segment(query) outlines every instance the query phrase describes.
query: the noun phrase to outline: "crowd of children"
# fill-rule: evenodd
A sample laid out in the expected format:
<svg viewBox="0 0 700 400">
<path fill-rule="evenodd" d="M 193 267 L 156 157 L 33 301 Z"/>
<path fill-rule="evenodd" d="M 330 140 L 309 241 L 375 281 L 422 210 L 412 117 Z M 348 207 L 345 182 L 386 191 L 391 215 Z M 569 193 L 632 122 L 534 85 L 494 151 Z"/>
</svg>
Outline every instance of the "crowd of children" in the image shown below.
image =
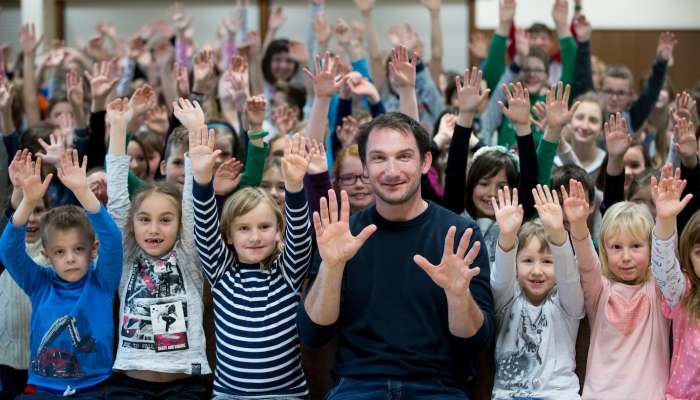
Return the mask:
<svg viewBox="0 0 700 400">
<path fill-rule="evenodd" d="M 388 34 L 395 46 L 388 55 L 380 49 L 372 15 L 374 0 L 354 0 L 364 19 L 359 23 L 326 21 L 323 0 L 310 0 L 309 42 L 275 37 L 285 18 L 281 7 L 272 8 L 265 37 L 247 29 L 248 1 L 221 20 L 219 48 L 197 47 L 192 36 L 193 19 L 178 2 L 169 23 L 155 20 L 127 39 L 108 22 L 97 23 L 97 35 L 79 50 L 56 41 L 39 55 L 42 42 L 31 23 L 22 26 L 16 63 L 5 45 L 0 47 L 0 198 L 5 223 L 0 248 L 0 399 L 296 399 L 321 398 L 302 362 L 301 301 L 330 257 L 340 257 L 334 233 L 365 242 L 377 226 L 349 235 L 351 215 L 365 215 L 395 182 L 376 181 L 367 164 L 412 163 L 412 153 L 389 160 L 366 152 L 368 123 L 396 112 L 414 119 L 417 148 L 425 144 L 428 163 L 416 183 L 423 199 L 479 226 L 454 246 L 454 228 L 446 236 L 450 254 L 473 262 L 479 244 L 464 256 L 473 231 L 486 251 L 496 333 L 483 350 L 492 360 L 493 385 L 467 377 L 454 388 L 507 399 L 700 399 L 700 86 L 674 93 L 667 74 L 676 41 L 672 33 L 661 34 L 649 76 L 638 94 L 628 66 L 606 65 L 591 55 L 591 27 L 578 0 L 571 19 L 569 0 L 552 0 L 553 32 L 544 24 L 515 28 L 516 0 L 499 0 L 499 22 L 490 42 L 476 34 L 469 45 L 480 64 L 460 74 L 442 69 L 441 0 L 421 0 L 431 15 L 431 54 L 424 54 L 421 40 L 408 24 L 394 25 Z M 577 374 L 576 352 L 585 349 L 585 374 Z M 579 326 L 585 318 L 590 329 L 582 348 Z M 415 262 L 430 275 L 432 264 L 418 256 Z M 561 50 L 553 53 L 553 33 Z M 336 296 L 347 295 L 344 282 Z"/>
</svg>

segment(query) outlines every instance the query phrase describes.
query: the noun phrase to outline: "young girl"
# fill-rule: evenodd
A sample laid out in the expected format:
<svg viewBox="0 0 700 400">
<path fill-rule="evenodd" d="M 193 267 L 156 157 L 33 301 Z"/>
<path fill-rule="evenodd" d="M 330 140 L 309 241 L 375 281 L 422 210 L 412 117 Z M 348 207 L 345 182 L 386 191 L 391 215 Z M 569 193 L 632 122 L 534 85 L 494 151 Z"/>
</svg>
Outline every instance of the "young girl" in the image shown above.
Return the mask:
<svg viewBox="0 0 700 400">
<path fill-rule="evenodd" d="M 584 213 L 568 215 L 571 236 L 574 246 L 584 294 L 586 313 L 590 322 L 591 334 L 583 393 L 583 399 L 663 399 L 669 371 L 669 325 L 662 311 L 662 297 L 649 273 L 651 238 L 653 220 L 646 206 L 629 202 L 618 202 L 611 206 L 604 215 L 599 240 L 601 252 L 600 259 L 594 250 Z"/>
<path fill-rule="evenodd" d="M 348 194 L 351 213 L 359 211 L 373 204 L 374 200 L 374 195 L 372 187 L 369 182 L 369 178 L 365 171 L 360 158 L 357 144 L 352 144 L 339 152 L 335 158 L 333 168 L 334 184 L 334 188 L 339 194 L 341 190 L 345 190 Z"/>
<path fill-rule="evenodd" d="M 555 163 L 557 165 L 576 164 L 585 169 L 595 182 L 607 153 L 599 147 L 597 141 L 603 131 L 604 118 L 603 113 L 603 103 L 595 93 L 590 92 L 576 98 L 580 103 L 573 115 L 569 126 L 571 130 L 570 144 L 562 140 Z"/>
<path fill-rule="evenodd" d="M 144 184 L 130 202 L 127 187 L 129 156 L 125 155 L 126 125 L 130 119 L 132 111 L 127 100 L 118 99 L 109 104 L 107 115 L 110 123 L 110 142 L 107 160 L 109 211 L 122 230 L 125 249 L 124 265 L 120 289 L 119 339 L 114 369 L 126 372 L 126 377 L 106 390 L 106 399 L 116 399 L 142 397 L 165 399 L 201 399 L 207 392 L 197 376 L 211 373 L 205 351 L 205 339 L 202 323 L 203 312 L 202 299 L 203 282 L 191 227 L 195 225 L 192 208 L 190 164 L 187 158 L 185 164 L 186 176 L 183 202 L 177 187 L 166 183 Z M 202 110 L 189 105 L 183 109 L 176 106 L 176 112 L 181 120 Z"/>
<path fill-rule="evenodd" d="M 652 272 L 656 280 L 658 288 L 664 295 L 663 307 L 664 315 L 673 321 L 673 353 L 669 380 L 666 389 L 666 398 L 677 399 L 695 399 L 700 397 L 700 386 L 698 382 L 700 367 L 696 360 L 698 349 L 698 339 L 700 335 L 700 290 L 700 212 L 696 212 L 684 228 L 680 239 L 678 257 L 675 252 L 677 239 L 676 230 L 677 217 L 694 196 L 687 194 L 681 199 L 686 182 L 679 179 L 681 170 L 677 170 L 676 177 L 670 176 L 670 168 L 666 168 L 666 175 L 657 183 L 656 178 L 652 178 L 652 196 L 655 201 L 657 210 L 652 245 Z"/>
<path fill-rule="evenodd" d="M 538 185 L 533 194 L 540 219 L 527 222 L 521 227 L 524 211 L 518 204 L 518 192 L 514 189 L 512 199 L 508 187 L 498 191 L 498 202 L 492 198 L 493 207 L 500 230 L 496 252 L 496 264 L 491 276 L 491 284 L 494 295 L 498 329 L 496 348 L 496 373 L 492 399 L 536 398 L 579 399 L 579 383 L 575 371 L 575 347 L 579 321 L 583 316 L 583 294 L 573 252 L 564 226 L 562 209 L 556 192 Z M 573 195 L 563 203 L 567 214 L 585 210 L 581 208 L 583 202 Z M 575 181 L 571 181 L 571 192 L 575 191 Z"/>
<path fill-rule="evenodd" d="M 204 272 L 212 287 L 216 333 L 216 346 L 217 358 L 214 392 L 215 398 L 299 398 L 308 396 L 308 390 L 301 364 L 301 355 L 296 326 L 296 316 L 302 282 L 310 264 L 311 252 L 311 233 L 303 181 L 312 156 L 306 152 L 304 140 L 298 136 L 289 140 L 281 163 L 286 193 L 284 214 L 275 201 L 262 189 L 249 187 L 240 190 L 227 200 L 223 210 L 220 230 L 216 223 L 219 219 L 212 186 L 213 164 L 218 152 L 213 149 L 215 132 L 203 129 L 190 145 L 190 154 L 194 176 L 195 238 Z"/>
</svg>

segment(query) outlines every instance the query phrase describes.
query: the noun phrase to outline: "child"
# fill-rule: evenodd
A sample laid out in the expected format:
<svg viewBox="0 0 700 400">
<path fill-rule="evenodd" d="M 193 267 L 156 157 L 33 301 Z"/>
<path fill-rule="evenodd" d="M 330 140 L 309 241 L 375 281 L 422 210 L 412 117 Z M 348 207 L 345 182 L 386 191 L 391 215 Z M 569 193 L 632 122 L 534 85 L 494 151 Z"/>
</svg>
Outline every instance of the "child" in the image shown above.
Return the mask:
<svg viewBox="0 0 700 400">
<path fill-rule="evenodd" d="M 180 228 L 194 226 L 192 204 L 189 198 L 191 179 L 183 181 L 185 188 L 182 202 L 180 191 L 171 183 L 144 184 L 130 201 L 127 189 L 129 157 L 125 155 L 126 126 L 131 117 L 132 111 L 127 99 L 117 99 L 108 105 L 107 116 L 110 123 L 110 141 L 107 163 L 109 211 L 121 229 L 125 243 L 123 277 L 120 286 L 119 339 L 114 369 L 126 372 L 126 378 L 107 388 L 105 398 L 112 399 L 142 397 L 189 399 L 204 398 L 206 391 L 196 375 L 211 373 L 205 351 L 205 338 L 202 326 L 203 311 L 202 298 L 203 283 L 191 229 Z M 202 112 L 188 103 L 184 109 L 175 107 L 179 117 Z M 185 157 L 185 174 L 189 173 L 189 160 Z"/>
<path fill-rule="evenodd" d="M 296 315 L 302 281 L 310 264 L 311 250 L 311 233 L 303 181 L 312 155 L 306 153 L 304 140 L 298 136 L 289 140 L 282 161 L 282 172 L 284 177 L 286 210 L 284 214 L 269 194 L 259 188 L 244 188 L 235 193 L 225 204 L 221 220 L 221 231 L 216 223 L 219 219 L 212 186 L 213 164 L 219 150 L 214 151 L 215 134 L 203 127 L 198 135 L 191 135 L 190 154 L 194 176 L 195 238 L 204 272 L 212 287 L 217 338 L 216 346 L 217 358 L 214 396 L 242 398 L 307 398 L 308 390 L 301 364 L 301 354 L 296 328 Z"/>
<path fill-rule="evenodd" d="M 74 206 L 56 207 L 42 215 L 41 229 L 42 253 L 52 268 L 44 268 L 33 261 L 25 252 L 25 226 L 36 205 L 41 202 L 52 178 L 51 174 L 41 181 L 41 158 L 32 165 L 31 153 L 26 153 L 21 170 L 17 172 L 17 183 L 23 192 L 23 197 L 0 241 L 0 256 L 9 273 L 30 298 L 33 310 L 30 326 L 30 350 L 29 385 L 25 393 L 33 395 L 22 398 L 57 398 L 74 395 L 89 398 L 101 397 L 101 384 L 111 376 L 113 336 L 112 303 L 121 273 L 122 245 L 118 229 L 98 200 L 89 189 L 86 176 L 87 157 L 80 165 L 77 150 L 63 152 L 57 165 L 59 179 L 75 196 L 88 213 Z M 91 263 L 98 256 L 97 266 Z M 96 240 L 96 233 L 102 243 Z"/>
<path fill-rule="evenodd" d="M 160 163 L 160 172 L 165 178 L 165 182 L 175 185 L 181 191 L 183 191 L 185 175 L 185 154 L 188 150 L 188 131 L 186 127 L 182 126 L 175 129 L 168 138 L 165 149 L 163 159 Z"/>
<path fill-rule="evenodd" d="M 583 295 L 573 253 L 563 221 L 563 214 L 556 191 L 538 185 L 533 194 L 540 219 L 527 222 L 520 228 L 523 218 L 523 209 L 518 204 L 518 192 L 514 189 L 512 198 L 507 187 L 498 191 L 498 201 L 492 200 L 495 216 L 500 229 L 496 251 L 496 264 L 491 277 L 491 284 L 495 299 L 499 332 L 496 347 L 496 375 L 492 398 L 496 399 L 535 398 L 579 399 L 579 383 L 575 371 L 575 346 L 579 322 L 583 315 Z M 568 212 L 572 211 L 577 198 L 571 198 L 563 205 Z"/>
<path fill-rule="evenodd" d="M 662 312 L 661 295 L 656 289 L 654 280 L 649 277 L 650 250 L 653 221 L 648 209 L 644 205 L 628 202 L 618 202 L 611 206 L 604 215 L 599 240 L 601 252 L 599 258 L 595 251 L 586 222 L 587 212 L 567 213 L 572 241 L 574 246 L 584 294 L 586 313 L 590 322 L 591 334 L 583 393 L 583 399 L 663 399 L 669 371 L 669 324 Z M 577 184 L 577 189 L 571 194 L 585 202 L 584 190 Z"/>
<path fill-rule="evenodd" d="M 679 179 L 680 169 L 676 170 L 676 177 L 671 176 L 671 168 L 667 165 L 664 177 L 657 183 L 656 177 L 652 177 L 652 193 L 656 206 L 656 223 L 654 228 L 652 246 L 652 272 L 656 280 L 657 286 L 664 296 L 663 307 L 664 315 L 673 320 L 673 353 L 669 380 L 666 389 L 666 398 L 679 399 L 695 399 L 700 397 L 700 387 L 698 383 L 699 364 L 695 360 L 698 350 L 697 340 L 699 327 L 697 322 L 700 316 L 700 299 L 698 289 L 700 285 L 700 222 L 700 212 L 696 212 L 684 228 L 680 239 L 678 257 L 675 252 L 676 246 L 676 222 L 678 215 L 688 204 L 692 197 L 689 193 L 681 199 L 686 182 Z"/>
</svg>

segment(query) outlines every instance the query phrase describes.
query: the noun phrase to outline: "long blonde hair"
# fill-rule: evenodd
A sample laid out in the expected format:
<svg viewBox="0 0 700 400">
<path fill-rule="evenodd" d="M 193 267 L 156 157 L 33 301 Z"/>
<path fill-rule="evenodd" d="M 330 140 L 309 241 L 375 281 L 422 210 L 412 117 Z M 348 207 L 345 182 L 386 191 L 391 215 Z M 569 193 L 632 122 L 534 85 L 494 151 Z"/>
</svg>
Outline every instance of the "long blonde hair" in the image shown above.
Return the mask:
<svg viewBox="0 0 700 400">
<path fill-rule="evenodd" d="M 628 234 L 644 240 L 651 245 L 651 236 L 654 223 L 653 218 L 648 208 L 644 205 L 627 201 L 616 203 L 607 210 L 603 218 L 599 237 L 600 249 L 600 259 L 602 272 L 608 278 L 612 280 L 620 280 L 608 269 L 607 259 L 608 257 L 605 244 L 608 239 L 620 233 Z M 642 281 L 648 280 L 650 272 L 648 267 Z"/>
<path fill-rule="evenodd" d="M 693 215 L 684 228 L 680 238 L 679 247 L 679 258 L 681 265 L 685 270 L 691 284 L 688 292 L 683 302 L 691 319 L 698 321 L 700 318 L 700 280 L 693 267 L 691 258 L 693 247 L 700 243 L 700 211 L 696 211 Z"/>
<path fill-rule="evenodd" d="M 259 187 L 247 187 L 238 191 L 228 198 L 223 207 L 220 225 L 221 232 L 226 241 L 230 240 L 230 229 L 235 218 L 245 215 L 262 203 L 266 203 L 272 209 L 277 221 L 277 227 L 280 235 L 284 235 L 284 216 L 276 201 L 263 189 Z M 282 251 L 282 241 L 278 241 L 271 255 L 261 262 L 261 269 L 266 270 L 272 262 Z"/>
</svg>

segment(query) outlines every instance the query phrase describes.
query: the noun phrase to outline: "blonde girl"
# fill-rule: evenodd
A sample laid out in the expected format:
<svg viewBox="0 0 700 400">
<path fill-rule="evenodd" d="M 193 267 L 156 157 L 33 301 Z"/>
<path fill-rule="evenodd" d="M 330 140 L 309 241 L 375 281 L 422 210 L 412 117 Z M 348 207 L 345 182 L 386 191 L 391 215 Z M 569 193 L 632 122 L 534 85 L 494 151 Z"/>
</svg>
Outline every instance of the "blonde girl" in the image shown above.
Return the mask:
<svg viewBox="0 0 700 400">
<path fill-rule="evenodd" d="M 609 208 L 603 218 L 599 240 L 601 252 L 599 257 L 595 250 L 586 222 L 587 214 L 583 210 L 589 207 L 582 186 L 569 195 L 578 198 L 582 205 L 579 212 L 567 213 L 584 295 L 584 302 L 591 329 L 591 334 L 582 399 L 626 399 L 630 398 L 663 399 L 665 386 L 668 380 L 669 358 L 669 324 L 662 311 L 662 298 L 649 271 L 653 220 L 646 206 L 630 202 L 619 202 Z"/>
<path fill-rule="evenodd" d="M 191 170 L 189 158 L 185 158 L 185 184 L 183 194 L 173 185 L 165 183 L 144 184 L 130 202 L 127 184 L 129 156 L 125 154 L 126 126 L 133 113 L 127 99 L 117 99 L 108 105 L 107 116 L 110 123 L 110 140 L 107 164 L 109 212 L 120 227 L 124 236 L 125 251 L 123 273 L 120 285 L 119 338 L 114 369 L 123 372 L 127 375 L 106 390 L 105 397 L 109 399 L 141 398 L 168 399 L 200 399 L 206 397 L 206 390 L 200 381 L 198 375 L 211 373 L 205 351 L 206 347 L 202 321 L 203 313 L 202 296 L 203 282 L 192 230 L 181 228 L 194 226 L 194 216 L 191 197 Z M 189 130 L 193 122 L 204 118 L 200 108 L 187 102 L 175 106 L 176 115 Z"/>
<path fill-rule="evenodd" d="M 303 182 L 312 155 L 306 152 L 304 140 L 297 136 L 288 140 L 281 163 L 286 194 L 284 198 L 286 209 L 284 213 L 264 189 L 248 187 L 240 190 L 227 200 L 222 213 L 220 231 L 216 223 L 219 219 L 212 183 L 213 164 L 218 152 L 213 146 L 215 133 L 204 128 L 189 146 L 194 176 L 195 239 L 204 272 L 212 287 L 216 333 L 216 347 L 217 359 L 214 387 L 214 398 L 307 398 L 308 389 L 302 368 L 300 346 L 296 328 L 296 316 L 302 282 L 310 264 L 312 247 L 308 208 Z"/>
<path fill-rule="evenodd" d="M 695 399 L 700 397 L 700 365 L 697 361 L 699 347 L 697 343 L 700 333 L 700 254 L 700 212 L 696 212 L 686 225 L 680 238 L 678 258 L 676 254 L 677 235 L 676 230 L 678 216 L 693 198 L 692 194 L 682 195 L 687 181 L 679 179 L 680 169 L 676 170 L 675 176 L 671 176 L 671 166 L 666 165 L 659 183 L 653 176 L 651 186 L 657 212 L 652 245 L 652 271 L 658 287 L 663 294 L 663 310 L 666 317 L 672 320 L 673 332 L 673 352 L 669 380 L 666 389 L 666 399 Z"/>
</svg>

